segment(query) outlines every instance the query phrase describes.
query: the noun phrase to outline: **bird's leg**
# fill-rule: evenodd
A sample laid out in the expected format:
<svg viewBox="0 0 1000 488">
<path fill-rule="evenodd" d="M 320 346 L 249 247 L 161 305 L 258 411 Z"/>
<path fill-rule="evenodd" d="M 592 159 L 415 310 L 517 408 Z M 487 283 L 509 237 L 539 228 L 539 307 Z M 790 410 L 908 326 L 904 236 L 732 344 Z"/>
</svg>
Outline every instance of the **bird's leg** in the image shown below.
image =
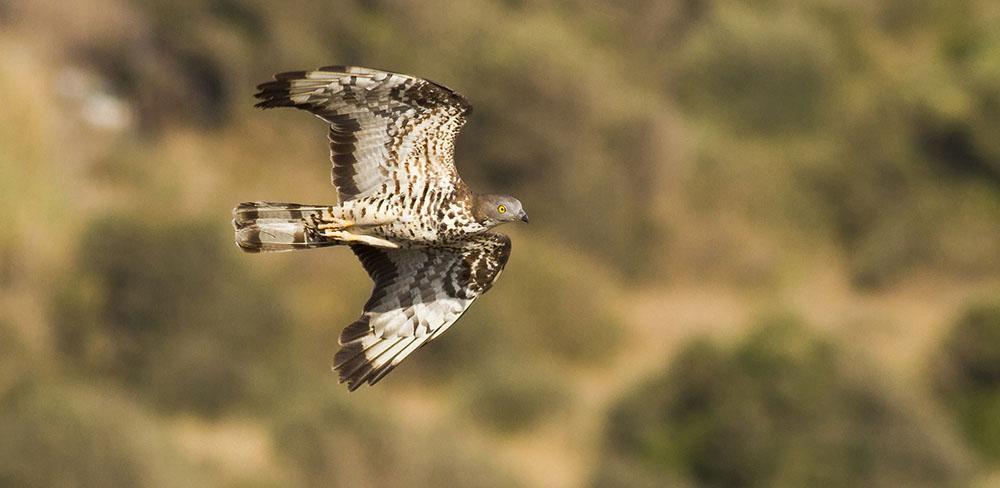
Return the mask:
<svg viewBox="0 0 1000 488">
<path fill-rule="evenodd" d="M 325 229 L 320 232 L 321 235 L 327 238 L 346 243 L 356 242 L 373 246 L 389 248 L 398 248 L 399 245 L 390 241 L 374 236 L 363 234 L 356 234 L 343 230 Z"/>
<path fill-rule="evenodd" d="M 357 223 L 352 220 L 329 217 L 325 217 L 316 224 L 316 228 L 321 231 L 330 230 L 343 230 L 352 227 Z"/>
<path fill-rule="evenodd" d="M 349 244 L 358 243 L 387 248 L 399 248 L 398 244 L 385 239 L 364 233 L 364 229 L 391 224 L 399 219 L 388 216 L 380 216 L 359 214 L 351 210 L 340 207 L 328 207 L 324 212 L 315 214 L 309 219 L 307 225 L 316 235 L 331 240 Z"/>
<path fill-rule="evenodd" d="M 330 230 L 342 230 L 347 229 L 356 225 L 355 220 L 349 216 L 339 208 L 330 206 L 322 212 L 312 214 L 308 220 L 311 227 L 320 232 Z"/>
<path fill-rule="evenodd" d="M 325 215 L 314 217 L 313 225 L 319 230 L 344 230 L 353 227 L 358 227 L 362 228 L 375 227 L 391 224 L 395 222 L 403 221 L 403 219 L 391 216 L 368 217 L 359 219 L 351 213 L 350 218 L 344 217 L 335 217 L 332 215 Z"/>
<path fill-rule="evenodd" d="M 327 214 L 314 216 L 308 226 L 319 236 L 335 241 L 346 243 L 361 243 L 379 247 L 394 248 L 398 248 L 398 245 L 390 241 L 377 237 L 360 233 L 362 232 L 355 233 L 347 230 L 353 228 L 362 228 L 370 226 L 369 222 L 358 223 L 354 219 L 338 217 L 333 216 L 333 207 Z"/>
</svg>

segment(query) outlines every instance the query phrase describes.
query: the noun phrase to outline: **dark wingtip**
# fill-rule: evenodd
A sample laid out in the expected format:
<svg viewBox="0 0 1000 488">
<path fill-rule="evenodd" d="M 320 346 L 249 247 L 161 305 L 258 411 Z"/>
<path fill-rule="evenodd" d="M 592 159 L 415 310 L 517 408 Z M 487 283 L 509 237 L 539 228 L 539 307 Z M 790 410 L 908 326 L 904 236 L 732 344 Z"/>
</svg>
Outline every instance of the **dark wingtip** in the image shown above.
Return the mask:
<svg viewBox="0 0 1000 488">
<path fill-rule="evenodd" d="M 278 81 L 290 80 L 295 79 L 301 79 L 306 77 L 307 71 L 301 70 L 296 71 L 291 71 L 278 73 L 274 75 L 274 79 Z"/>
<path fill-rule="evenodd" d="M 372 333 L 369 316 L 365 315 L 360 318 L 343 329 L 339 337 L 339 343 L 343 346 L 354 342 Z"/>
<path fill-rule="evenodd" d="M 278 80 L 262 83 L 255 88 L 259 91 L 253 95 L 259 100 L 254 106 L 262 109 L 281 107 L 294 106 L 294 103 L 288 98 L 289 96 L 291 85 L 288 81 Z"/>
<path fill-rule="evenodd" d="M 364 351 L 360 343 L 354 343 L 342 347 L 334 356 L 334 365 L 333 369 L 338 373 L 338 381 L 341 383 L 346 383 L 349 391 L 353 391 L 359 387 L 370 374 L 372 370 L 370 363 L 365 356 Z"/>
<path fill-rule="evenodd" d="M 253 107 L 264 109 L 283 107 L 289 107 L 294 105 L 290 100 L 268 99 L 255 103 Z"/>
<path fill-rule="evenodd" d="M 259 84 L 256 88 L 260 91 L 255 96 L 259 96 L 273 92 L 287 92 L 291 85 L 288 81 L 280 80 L 270 81 Z"/>
<path fill-rule="evenodd" d="M 349 392 L 353 392 L 363 384 L 363 382 L 358 381 L 347 378 L 341 378 L 338 383 L 345 383 L 347 387 Z"/>
</svg>

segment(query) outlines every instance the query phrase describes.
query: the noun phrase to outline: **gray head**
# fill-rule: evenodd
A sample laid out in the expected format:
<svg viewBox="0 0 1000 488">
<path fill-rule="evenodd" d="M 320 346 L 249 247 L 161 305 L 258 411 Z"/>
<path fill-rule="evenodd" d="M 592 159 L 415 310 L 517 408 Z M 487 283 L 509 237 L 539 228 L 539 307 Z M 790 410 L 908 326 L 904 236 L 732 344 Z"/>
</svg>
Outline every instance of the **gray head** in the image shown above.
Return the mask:
<svg viewBox="0 0 1000 488">
<path fill-rule="evenodd" d="M 494 194 L 477 195 L 475 209 L 477 218 L 481 221 L 485 221 L 489 225 L 496 225 L 507 222 L 521 221 L 527 223 L 528 217 L 519 200 L 511 196 Z"/>
</svg>

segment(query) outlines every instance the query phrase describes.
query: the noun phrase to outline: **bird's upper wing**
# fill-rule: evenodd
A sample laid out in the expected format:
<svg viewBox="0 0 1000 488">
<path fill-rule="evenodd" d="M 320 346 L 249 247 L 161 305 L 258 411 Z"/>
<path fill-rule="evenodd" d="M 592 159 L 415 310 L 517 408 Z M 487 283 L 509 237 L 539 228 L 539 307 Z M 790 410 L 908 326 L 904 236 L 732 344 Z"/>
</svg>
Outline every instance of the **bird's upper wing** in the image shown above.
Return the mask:
<svg viewBox="0 0 1000 488">
<path fill-rule="evenodd" d="M 414 350 L 441 334 L 462 315 L 475 299 L 490 289 L 506 263 L 511 249 L 510 239 L 503 234 L 485 233 L 446 247 L 389 249 L 360 245 L 351 246 L 374 281 L 374 288 L 361 317 L 342 331 L 339 341 L 342 348 L 334 357 L 334 368 L 339 372 L 340 382 L 346 382 L 352 391 L 363 383 L 374 384 L 387 374 Z"/>
<path fill-rule="evenodd" d="M 342 201 L 380 193 L 397 193 L 406 191 L 418 180 L 435 182 L 441 185 L 454 186 L 459 178 L 453 161 L 454 141 L 472 107 L 464 97 L 440 84 L 406 75 L 360 67 L 332 66 L 313 71 L 286 72 L 275 75 L 276 80 L 258 85 L 257 106 L 265 108 L 289 106 L 307 110 L 331 124 L 329 135 L 333 165 L 332 179 Z"/>
</svg>

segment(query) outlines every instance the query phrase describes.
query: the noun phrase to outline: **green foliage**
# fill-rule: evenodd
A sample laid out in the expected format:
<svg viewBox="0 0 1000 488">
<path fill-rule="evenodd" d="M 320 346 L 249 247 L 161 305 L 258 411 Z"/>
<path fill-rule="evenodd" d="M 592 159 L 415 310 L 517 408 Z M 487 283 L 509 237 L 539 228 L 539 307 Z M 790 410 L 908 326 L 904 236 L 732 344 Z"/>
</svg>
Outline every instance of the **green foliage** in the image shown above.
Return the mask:
<svg viewBox="0 0 1000 488">
<path fill-rule="evenodd" d="M 755 227 L 762 225 L 802 242 L 831 236 L 847 258 L 854 284 L 862 288 L 887 288 L 919 268 L 933 268 L 960 275 L 995 274 L 1000 267 L 1000 242 L 996 238 L 1000 195 L 995 139 L 980 131 L 997 131 L 994 114 L 1000 85 L 990 20 L 969 14 L 975 7 L 955 11 L 929 1 L 920 8 L 885 5 L 884 18 L 812 1 L 806 6 L 781 1 L 751 8 L 737 4 L 715 4 L 672 41 L 677 48 L 663 55 L 660 64 L 668 79 L 667 88 L 683 111 L 688 131 L 696 136 L 692 143 L 694 168 L 686 197 L 709 225 L 721 215 L 741 214 Z M 939 48 L 950 54 L 909 57 L 904 70 L 893 53 L 919 44 L 927 54 Z M 748 238 L 738 235 L 729 246 L 738 247 Z M 886 27 L 898 21 L 908 26 Z"/>
<path fill-rule="evenodd" d="M 74 486 L 79 487 L 139 486 L 158 487 L 187 486 L 209 486 L 180 459 L 177 451 L 164 436 L 156 421 L 135 405 L 104 389 L 72 387 L 28 385 L 0 397 L 0 435 L 4 440 L 0 445 L 0 485 L 26 487 Z"/>
<path fill-rule="evenodd" d="M 813 293 L 847 273 L 859 289 L 877 288 L 895 299 L 893 285 L 923 275 L 966 291 L 1000 275 L 1000 11 L 987 0 L 884 0 L 862 5 L 827 0 L 738 2 L 627 0 L 416 2 L 287 0 L 82 0 L 74 2 L 0 2 L 0 198 L 4 231 L 0 241 L 0 330 L 0 485 L 198 485 L 189 469 L 211 472 L 211 482 L 353 486 L 391 485 L 490 486 L 537 480 L 537 473 L 500 466 L 526 456 L 518 440 L 475 449 L 499 434 L 544 435 L 560 428 L 560 418 L 605 400 L 586 397 L 624 362 L 651 359 L 624 347 L 632 330 L 654 315 L 661 286 L 736 284 L 731 302 L 755 302 L 763 293 L 792 291 L 808 279 Z M 368 281 L 346 250 L 249 257 L 235 250 L 226 213 L 233 203 L 252 198 L 331 202 L 322 123 L 301 113 L 253 111 L 252 87 L 276 72 L 333 63 L 361 64 L 430 77 L 463 92 L 476 108 L 457 145 L 458 169 L 474 189 L 517 194 L 533 218 L 530 226 L 513 229 L 514 253 L 501 281 L 451 331 L 413 356 L 377 387 L 346 396 L 328 370 L 340 327 L 356 316 Z M 955 485 L 966 480 L 960 454 L 917 398 L 893 398 L 839 346 L 794 325 L 779 323 L 732 347 L 705 341 L 690 344 L 670 367 L 615 406 L 601 457 L 587 441 L 567 448 L 545 480 L 579 480 L 580 459 L 601 459 L 594 486 L 807 485 Z M 988 368 L 996 363 L 991 311 L 961 321 L 941 356 L 934 386 L 971 442 L 995 467 L 1000 413 Z M 206 440 L 231 424 L 272 435 L 234 449 L 212 445 L 213 455 L 179 462 L 164 434 Z M 123 109 L 122 126 L 94 123 L 108 106 Z M 828 307 L 795 297 L 805 314 L 829 314 Z M 889 315 L 911 315 L 903 300 L 889 300 Z M 681 317 L 700 316 L 711 304 L 680 310 Z M 444 429 L 441 411 L 462 427 Z M 91 391 L 64 383 L 104 385 Z"/>
<path fill-rule="evenodd" d="M 481 453 L 463 444 L 463 437 L 457 432 L 435 428 L 405 427 L 393 420 L 378 399 L 368 404 L 356 396 L 349 399 L 329 395 L 297 396 L 289 411 L 282 414 L 274 429 L 278 451 L 300 474 L 302 486 L 436 486 L 509 487 L 517 485 L 511 476 L 492 462 L 487 453 Z"/>
<path fill-rule="evenodd" d="M 969 443 L 990 463 L 1000 464 L 1000 425 L 997 421 L 1000 416 L 1000 303 L 990 302 L 970 306 L 954 326 L 945 340 L 936 358 L 932 374 L 935 389 L 941 401 L 951 410 Z"/>
<path fill-rule="evenodd" d="M 753 4 L 633 1 L 595 9 L 579 0 L 531 8 L 516 3 L 472 2 L 458 6 L 436 0 L 420 6 L 361 1 L 338 2 L 335 16 L 321 3 L 299 0 L 280 10 L 258 0 L 168 1 L 128 2 L 138 20 L 129 43 L 98 36 L 73 46 L 82 60 L 110 81 L 111 91 L 134 104 L 142 132 L 154 139 L 179 127 L 247 129 L 252 81 L 280 69 L 300 69 L 330 62 L 364 64 L 423 74 L 468 94 L 477 109 L 458 144 L 459 169 L 474 188 L 516 192 L 537 223 L 634 279 L 663 278 L 665 270 L 691 259 L 669 247 L 690 245 L 698 230 L 716 223 L 720 214 L 741 213 L 753 230 L 764 221 L 765 246 L 793 235 L 808 243 L 832 236 L 847 257 L 857 286 L 885 287 L 926 265 L 962 274 L 1000 271 L 999 245 L 972 246 L 981 238 L 946 229 L 949 216 L 961 210 L 970 215 L 966 225 L 986 227 L 997 218 L 1000 144 L 996 143 L 1000 108 L 1000 37 L 994 31 L 995 13 L 975 3 L 951 9 L 938 2 L 881 1 L 870 9 L 852 9 L 822 1 Z M 723 172 L 700 176 L 689 169 L 706 160 L 719 161 Z M 713 211 L 698 215 L 678 203 L 713 201 Z M 972 196 L 969 186 L 987 185 L 986 198 Z M 670 218 L 664 218 L 661 198 L 671 193 Z M 305 122 L 292 122 L 276 132 L 308 127 Z M 729 245 L 738 248 L 747 236 L 736 234 Z M 452 13 L 444 17 L 427 14 L 441 9 Z"/>
<path fill-rule="evenodd" d="M 609 462 L 598 471 L 595 485 L 608 478 L 623 480 L 618 465 L 634 466 L 637 479 L 682 475 L 703 486 L 961 486 L 967 473 L 947 439 L 912 407 L 887 395 L 879 385 L 849 363 L 837 345 L 817 336 L 792 319 L 768 321 L 733 349 L 702 340 L 692 343 L 681 352 L 664 374 L 654 376 L 635 389 L 610 412 L 606 443 Z"/>
<path fill-rule="evenodd" d="M 229 237 L 214 226 L 198 223 L 159 224 L 116 215 L 94 223 L 84 237 L 79 258 L 81 281 L 65 285 L 56 299 L 57 333 L 60 347 L 79 367 L 117 378 L 143 392 L 160 407 L 190 409 L 209 415 L 217 415 L 232 405 L 251 401 L 280 384 L 268 362 L 280 359 L 289 334 L 288 320 L 266 287 L 235 265 Z"/>
<path fill-rule="evenodd" d="M 710 21 L 701 23 L 686 42 L 675 70 L 675 90 L 682 105 L 696 115 L 709 115 L 737 132 L 759 135 L 787 135 L 818 128 L 822 124 L 826 106 L 837 82 L 836 51 L 825 30 L 805 19 L 788 15 L 764 14 L 747 9 L 720 9 L 723 13 Z"/>
</svg>

